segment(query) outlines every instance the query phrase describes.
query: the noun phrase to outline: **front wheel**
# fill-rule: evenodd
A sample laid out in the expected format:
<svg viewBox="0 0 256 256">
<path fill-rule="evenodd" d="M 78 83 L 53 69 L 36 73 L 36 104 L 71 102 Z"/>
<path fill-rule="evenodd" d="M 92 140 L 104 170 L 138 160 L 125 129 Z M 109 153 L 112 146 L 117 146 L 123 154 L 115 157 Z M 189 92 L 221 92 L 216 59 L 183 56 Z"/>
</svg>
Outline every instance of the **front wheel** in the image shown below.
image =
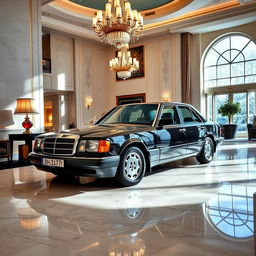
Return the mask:
<svg viewBox="0 0 256 256">
<path fill-rule="evenodd" d="M 116 178 L 119 183 L 124 186 L 130 186 L 138 184 L 142 179 L 144 176 L 146 167 L 146 163 L 145 158 L 143 153 L 139 148 L 135 147 L 131 147 L 124 151 L 124 152 L 121 156 L 119 166 L 117 172 Z"/>
<path fill-rule="evenodd" d="M 204 146 L 203 146 L 202 150 L 198 156 L 196 157 L 199 163 L 203 164 L 211 162 L 213 158 L 214 152 L 214 145 L 212 139 L 208 137 L 206 137 L 204 142 Z"/>
</svg>

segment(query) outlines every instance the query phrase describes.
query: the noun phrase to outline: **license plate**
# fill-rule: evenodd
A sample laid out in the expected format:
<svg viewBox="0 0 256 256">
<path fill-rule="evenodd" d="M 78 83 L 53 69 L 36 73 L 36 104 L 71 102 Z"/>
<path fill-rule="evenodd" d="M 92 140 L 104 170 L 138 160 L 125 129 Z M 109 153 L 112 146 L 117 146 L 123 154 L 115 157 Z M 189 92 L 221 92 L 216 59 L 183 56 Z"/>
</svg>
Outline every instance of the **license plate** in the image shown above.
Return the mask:
<svg viewBox="0 0 256 256">
<path fill-rule="evenodd" d="M 42 164 L 47 166 L 54 167 L 64 167 L 64 160 L 60 159 L 53 159 L 43 158 L 42 160 Z"/>
</svg>

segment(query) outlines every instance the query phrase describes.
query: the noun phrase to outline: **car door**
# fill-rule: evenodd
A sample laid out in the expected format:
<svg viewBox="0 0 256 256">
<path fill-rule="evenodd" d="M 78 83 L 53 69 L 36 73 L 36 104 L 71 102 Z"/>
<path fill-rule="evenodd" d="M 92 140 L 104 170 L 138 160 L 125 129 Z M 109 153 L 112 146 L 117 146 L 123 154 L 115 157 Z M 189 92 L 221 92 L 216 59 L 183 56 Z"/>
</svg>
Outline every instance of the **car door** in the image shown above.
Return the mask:
<svg viewBox="0 0 256 256">
<path fill-rule="evenodd" d="M 160 162 L 164 163 L 169 161 L 174 158 L 180 158 L 185 154 L 186 150 L 186 137 L 184 128 L 180 121 L 176 107 L 172 105 L 164 105 L 161 110 L 160 115 L 158 126 L 159 127 L 158 132 L 159 141 L 158 145 L 160 150 Z"/>
<path fill-rule="evenodd" d="M 193 154 L 197 154 L 200 150 L 202 147 L 202 145 L 206 128 L 203 124 L 203 120 L 197 115 L 195 111 L 188 106 L 179 106 L 180 114 L 183 123 L 186 130 L 186 135 L 187 149 L 186 154 L 188 155 Z"/>
</svg>

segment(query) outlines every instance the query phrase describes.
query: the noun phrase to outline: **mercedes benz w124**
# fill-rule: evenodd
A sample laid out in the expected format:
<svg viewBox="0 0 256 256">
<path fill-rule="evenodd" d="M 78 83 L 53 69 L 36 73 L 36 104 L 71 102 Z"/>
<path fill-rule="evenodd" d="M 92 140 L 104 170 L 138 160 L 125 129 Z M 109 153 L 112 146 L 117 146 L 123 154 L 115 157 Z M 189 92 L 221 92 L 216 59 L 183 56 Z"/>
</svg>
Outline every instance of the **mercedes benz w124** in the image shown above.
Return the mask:
<svg viewBox="0 0 256 256">
<path fill-rule="evenodd" d="M 38 169 L 51 172 L 57 175 L 65 175 L 88 176 L 99 178 L 114 177 L 124 186 L 130 186 L 139 183 L 142 179 L 146 172 L 150 172 L 152 167 L 172 161 L 190 157 L 196 157 L 199 162 L 203 164 L 208 163 L 212 160 L 217 147 L 222 142 L 221 131 L 219 125 L 211 121 L 207 121 L 195 108 L 190 105 L 181 103 L 141 103 L 118 106 L 114 108 L 97 121 L 93 126 L 87 129 L 74 132 L 60 132 L 43 134 L 37 137 L 35 143 L 33 152 L 29 154 L 29 159 Z"/>
</svg>

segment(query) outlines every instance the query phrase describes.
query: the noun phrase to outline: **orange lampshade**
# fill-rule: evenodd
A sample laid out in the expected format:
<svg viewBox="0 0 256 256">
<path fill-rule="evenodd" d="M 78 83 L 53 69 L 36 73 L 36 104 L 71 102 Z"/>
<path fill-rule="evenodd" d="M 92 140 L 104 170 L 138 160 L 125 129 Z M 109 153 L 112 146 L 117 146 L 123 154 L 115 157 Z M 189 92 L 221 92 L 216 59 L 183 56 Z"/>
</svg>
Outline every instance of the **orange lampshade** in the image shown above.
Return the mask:
<svg viewBox="0 0 256 256">
<path fill-rule="evenodd" d="M 15 101 L 17 101 L 17 105 L 14 114 L 26 114 L 25 120 L 23 121 L 22 125 L 25 129 L 24 134 L 28 134 L 31 133 L 30 129 L 33 125 L 33 124 L 30 120 L 28 114 L 38 114 L 34 107 L 34 99 L 32 98 L 19 98 Z"/>
<path fill-rule="evenodd" d="M 34 99 L 32 98 L 19 98 L 15 101 L 17 101 L 17 105 L 14 114 L 38 114 L 38 113 L 34 107 Z"/>
</svg>

